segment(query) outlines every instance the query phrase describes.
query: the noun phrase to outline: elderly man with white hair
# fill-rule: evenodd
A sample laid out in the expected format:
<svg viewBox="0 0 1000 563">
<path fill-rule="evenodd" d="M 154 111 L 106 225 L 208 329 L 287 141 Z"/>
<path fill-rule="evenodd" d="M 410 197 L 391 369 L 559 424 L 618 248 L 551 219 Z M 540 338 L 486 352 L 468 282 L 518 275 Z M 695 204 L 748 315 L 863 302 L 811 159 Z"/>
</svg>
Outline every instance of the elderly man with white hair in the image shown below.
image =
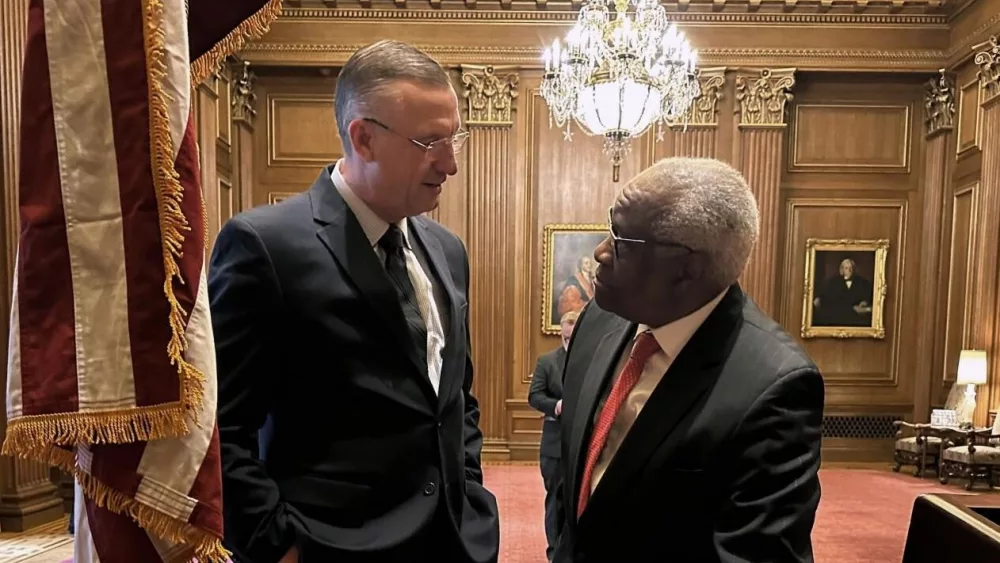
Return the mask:
<svg viewBox="0 0 1000 563">
<path fill-rule="evenodd" d="M 580 316 L 569 347 L 564 375 L 562 453 L 564 471 L 560 502 L 565 523 L 554 560 L 558 563 L 647 561 L 812 562 L 810 535 L 820 497 L 819 468 L 824 385 L 820 372 L 800 346 L 742 292 L 738 282 L 759 232 L 755 199 L 741 175 L 725 163 L 709 159 L 667 158 L 641 173 L 623 189 L 609 213 L 609 237 L 594 250 L 598 265 L 594 298 Z"/>
</svg>

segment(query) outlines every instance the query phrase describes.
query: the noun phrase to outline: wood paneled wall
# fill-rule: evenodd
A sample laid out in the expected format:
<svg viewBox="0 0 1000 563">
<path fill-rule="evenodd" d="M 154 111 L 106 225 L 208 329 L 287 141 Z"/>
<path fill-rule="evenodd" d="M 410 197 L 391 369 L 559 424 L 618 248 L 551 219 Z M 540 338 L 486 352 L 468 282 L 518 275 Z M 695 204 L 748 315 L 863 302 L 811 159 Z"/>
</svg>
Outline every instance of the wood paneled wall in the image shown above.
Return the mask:
<svg viewBox="0 0 1000 563">
<path fill-rule="evenodd" d="M 569 30 L 580 3 L 547 1 L 455 2 L 290 2 L 269 34 L 229 61 L 197 90 L 196 109 L 210 238 L 232 214 L 307 189 L 325 165 L 342 154 L 332 112 L 337 69 L 357 47 L 387 36 L 418 44 L 451 71 L 471 137 L 459 160 L 462 172 L 446 184 L 440 207 L 429 215 L 462 236 L 469 250 L 472 274 L 471 329 L 487 456 L 493 459 L 536 459 L 541 416 L 527 406 L 526 395 L 536 357 L 558 345 L 557 336 L 542 333 L 543 232 L 552 223 L 604 224 L 608 206 L 627 179 L 664 155 L 716 156 L 743 171 L 760 202 L 762 238 L 741 281 L 757 302 L 801 341 L 823 370 L 827 384 L 825 459 L 886 459 L 893 418 L 925 420 L 951 389 L 960 348 L 985 348 L 990 354 L 990 384 L 980 390 L 978 420 L 1000 405 L 1000 247 L 1000 111 L 996 48 L 983 42 L 1000 32 L 1000 0 L 972 0 L 958 3 L 921 0 L 812 3 L 763 0 L 735 6 L 724 1 L 694 0 L 667 8 L 701 54 L 703 95 L 689 116 L 689 127 L 637 139 L 621 167 L 622 183 L 615 184 L 601 142 L 573 128 L 571 141 L 549 123 L 548 110 L 539 94 L 541 46 Z M 888 240 L 884 334 L 879 338 L 801 337 L 807 239 L 811 238 Z M 20 60 L 23 52 L 25 1 L 0 6 L 3 89 L 0 93 L 4 228 L 0 312 L 6 319 L 17 229 L 16 211 Z M 58 497 L 41 466 L 0 459 L 0 525 L 20 526 L 34 518 L 48 518 Z"/>
<path fill-rule="evenodd" d="M 1000 48 L 995 35 L 971 48 L 972 54 L 955 67 L 952 102 L 955 108 L 955 116 L 947 128 L 949 134 L 933 141 L 938 162 L 928 162 L 929 175 L 944 177 L 941 207 L 941 248 L 936 293 L 938 300 L 936 314 L 945 336 L 936 343 L 931 392 L 933 406 L 943 404 L 955 381 L 958 353 L 963 348 L 986 349 L 988 356 L 989 384 L 978 389 L 975 422 L 986 422 L 986 410 L 1000 407 L 1000 270 L 1000 117 Z"/>
<path fill-rule="evenodd" d="M 860 13 L 769 15 L 675 12 L 685 29 L 703 53 L 703 96 L 690 115 L 688 129 L 670 129 L 658 141 L 654 130 L 635 142 L 621 169 L 623 181 L 666 155 L 717 156 L 742 170 L 757 196 L 762 218 L 761 240 L 741 281 L 760 306 L 800 339 L 825 373 L 828 391 L 825 443 L 827 459 L 881 459 L 891 441 L 893 419 L 924 420 L 951 387 L 959 348 L 988 340 L 995 292 L 973 290 L 997 265 L 973 261 L 987 241 L 970 221 L 981 215 L 980 186 L 969 187 L 982 159 L 973 148 L 960 155 L 954 147 L 961 95 L 949 89 L 957 78 L 966 87 L 966 106 L 979 108 L 984 103 L 971 50 L 1000 25 L 998 1 L 972 2 L 948 16 Z M 538 43 L 565 31 L 573 12 L 487 11 L 428 12 L 423 10 L 324 8 L 303 3 L 244 53 L 259 78 L 255 92 L 265 128 L 255 134 L 253 204 L 266 204 L 308 187 L 324 164 L 341 156 L 332 110 L 337 68 L 357 46 L 387 35 L 420 44 L 452 71 L 472 137 L 460 160 L 463 172 L 447 183 L 440 207 L 430 215 L 459 234 L 469 247 L 473 276 L 472 330 L 487 454 L 499 459 L 533 459 L 540 433 L 539 415 L 527 406 L 526 395 L 536 357 L 559 344 L 556 337 L 542 332 L 543 235 L 546 224 L 604 224 L 607 207 L 623 184 L 615 184 L 600 142 L 572 126 L 570 140 L 549 122 L 547 108 L 539 93 Z M 807 239 L 888 240 L 883 334 L 876 338 L 801 338 Z M 495 116 L 475 113 L 484 98 L 505 109 Z M 992 388 L 980 393 L 982 410 L 999 403 Z M 342 24 L 333 42 L 317 26 L 332 22 Z M 752 27 L 785 18 L 780 27 Z M 968 228 L 952 230 L 952 215 Z M 833 24 L 848 24 L 850 31 L 832 31 Z M 731 45 L 733 25 L 741 41 Z M 945 196 L 955 191 L 957 207 Z"/>
<path fill-rule="evenodd" d="M 973 252 L 989 244 L 971 222 L 980 214 L 979 185 L 970 187 L 981 160 L 976 149 L 954 150 L 961 94 L 949 90 L 956 78 L 966 87 L 966 106 L 983 107 L 974 59 L 953 49 L 971 49 L 998 26 L 997 2 L 978 2 L 940 19 L 917 14 L 788 14 L 780 27 L 751 28 L 778 15 L 673 13 L 686 29 L 707 60 L 700 79 L 705 93 L 689 116 L 689 126 L 639 138 L 622 164 L 623 181 L 666 155 L 712 156 L 731 162 L 745 174 L 757 197 L 762 217 L 761 240 L 741 281 L 760 306 L 800 339 L 826 375 L 828 394 L 825 445 L 828 459 L 880 459 L 891 441 L 893 419 L 925 419 L 951 387 L 959 348 L 987 340 L 984 312 L 996 295 L 970 289 L 997 269 L 995 262 L 977 266 Z M 337 68 L 358 45 L 388 35 L 422 45 L 451 70 L 472 138 L 459 160 L 463 172 L 447 183 L 440 207 L 430 215 L 459 234 L 469 247 L 473 279 L 471 313 L 477 392 L 483 405 L 487 455 L 501 459 L 533 459 L 540 436 L 540 418 L 525 399 L 536 357 L 559 344 L 555 336 L 543 333 L 543 230 L 549 224 L 604 224 L 607 207 L 623 183 L 614 184 L 601 142 L 572 126 L 570 140 L 551 124 L 541 95 L 537 43 L 565 30 L 573 12 L 491 11 L 428 12 L 421 10 L 322 8 L 303 3 L 244 53 L 258 79 L 253 90 L 263 125 L 253 136 L 251 205 L 267 204 L 309 187 L 323 165 L 341 156 L 332 109 Z M 807 239 L 888 240 L 883 334 L 878 338 L 801 338 Z M 317 25 L 332 22 L 342 24 L 333 44 Z M 827 30 L 823 23 L 853 26 L 850 32 Z M 730 45 L 733 25 L 740 30 L 740 46 Z M 989 389 L 979 404 L 1000 404 Z M 483 100 L 503 111 L 480 114 Z M 969 228 L 952 230 L 952 215 Z"/>
</svg>

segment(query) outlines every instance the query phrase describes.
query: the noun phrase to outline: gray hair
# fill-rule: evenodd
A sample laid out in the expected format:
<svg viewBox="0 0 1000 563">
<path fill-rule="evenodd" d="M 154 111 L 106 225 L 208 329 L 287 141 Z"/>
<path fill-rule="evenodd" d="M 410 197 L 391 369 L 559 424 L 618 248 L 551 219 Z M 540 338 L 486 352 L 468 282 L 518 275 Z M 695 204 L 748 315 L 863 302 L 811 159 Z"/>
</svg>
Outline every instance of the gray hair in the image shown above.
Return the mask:
<svg viewBox="0 0 1000 563">
<path fill-rule="evenodd" d="M 346 154 L 350 154 L 352 149 L 347 126 L 354 120 L 365 116 L 376 99 L 390 92 L 394 83 L 401 81 L 409 81 L 432 87 L 451 88 L 452 84 L 446 70 L 427 54 L 411 45 L 393 40 L 381 40 L 357 50 L 348 60 L 337 77 L 335 100 L 335 114 L 338 131 Z"/>
<path fill-rule="evenodd" d="M 759 233 L 759 220 L 756 200 L 742 175 L 729 165 L 716 159 L 672 157 L 660 160 L 636 177 L 628 186 L 645 200 L 633 202 L 648 206 L 653 233 L 659 240 L 682 244 L 690 248 L 707 254 L 710 264 L 704 281 L 724 288 L 736 282 L 744 270 Z"/>
</svg>

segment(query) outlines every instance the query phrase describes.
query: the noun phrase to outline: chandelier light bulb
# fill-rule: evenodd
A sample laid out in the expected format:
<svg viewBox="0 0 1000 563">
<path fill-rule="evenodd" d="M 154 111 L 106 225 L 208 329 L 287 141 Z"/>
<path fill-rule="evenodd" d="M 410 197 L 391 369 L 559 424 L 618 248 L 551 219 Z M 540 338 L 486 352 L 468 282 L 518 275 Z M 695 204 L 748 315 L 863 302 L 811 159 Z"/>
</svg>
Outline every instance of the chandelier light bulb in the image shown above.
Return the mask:
<svg viewBox="0 0 1000 563">
<path fill-rule="evenodd" d="M 661 128 L 685 118 L 692 103 L 701 94 L 697 76 L 697 53 L 675 24 L 668 23 L 665 10 L 657 0 L 613 0 L 610 8 L 608 0 L 588 0 L 581 9 L 576 23 L 564 37 L 562 45 L 557 38 L 543 51 L 544 73 L 540 92 L 550 111 L 550 123 L 565 129 L 568 138 L 571 122 L 575 122 L 586 134 L 604 137 L 604 148 L 613 165 L 613 178 L 617 183 L 621 161 L 630 150 L 631 140 L 645 133 L 654 123 Z"/>
</svg>

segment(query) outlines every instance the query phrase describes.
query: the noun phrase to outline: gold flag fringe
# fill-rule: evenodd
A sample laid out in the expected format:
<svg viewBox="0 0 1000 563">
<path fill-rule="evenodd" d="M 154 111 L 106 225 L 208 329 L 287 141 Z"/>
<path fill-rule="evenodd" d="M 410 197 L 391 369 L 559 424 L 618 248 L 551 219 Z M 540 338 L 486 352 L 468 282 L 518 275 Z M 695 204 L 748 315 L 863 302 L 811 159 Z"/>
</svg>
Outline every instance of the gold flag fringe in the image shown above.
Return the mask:
<svg viewBox="0 0 1000 563">
<path fill-rule="evenodd" d="M 242 49 L 246 41 L 258 39 L 268 32 L 270 25 L 278 16 L 281 10 L 281 0 L 269 0 L 262 8 L 246 19 L 232 31 L 215 44 L 212 48 L 193 62 L 191 66 L 191 79 L 193 88 L 202 82 L 215 71 L 226 57 Z"/>
<path fill-rule="evenodd" d="M 28 416 L 14 419 L 8 422 L 7 430 L 1 453 L 5 455 L 25 455 L 34 457 L 54 444 L 68 446 L 73 446 L 80 443 L 95 444 L 120 444 L 187 435 L 190 430 L 184 418 L 184 406 L 177 402 L 168 404 L 132 409 L 86 413 L 68 413 Z"/>
<path fill-rule="evenodd" d="M 188 563 L 194 556 L 199 563 L 227 563 L 233 555 L 223 546 L 220 538 L 186 522 L 182 522 L 144 504 L 132 497 L 110 487 L 76 466 L 76 452 L 50 446 L 43 460 L 73 475 L 79 483 L 86 497 L 94 501 L 96 505 L 115 513 L 129 516 L 142 528 L 156 536 L 176 545 L 190 546 L 189 550 L 180 550 L 165 563 Z"/>
<path fill-rule="evenodd" d="M 174 165 L 174 148 L 171 136 L 168 102 L 173 101 L 161 83 L 167 72 L 165 60 L 165 32 L 163 26 L 163 5 L 161 0 L 147 0 L 143 2 L 144 20 L 144 36 L 146 53 L 152 172 L 158 207 L 164 268 L 166 276 L 163 288 L 170 307 L 169 320 L 171 335 L 167 350 L 171 364 L 177 366 L 180 381 L 181 401 L 196 425 L 204 397 L 205 374 L 184 359 L 184 352 L 187 348 L 185 314 L 176 298 L 173 286 L 175 279 L 181 284 L 185 283 L 177 262 L 182 253 L 184 234 L 190 227 L 181 207 L 185 192 Z"/>
<path fill-rule="evenodd" d="M 174 519 L 105 484 L 76 466 L 76 453 L 58 446 L 73 447 L 78 444 L 126 443 L 184 436 L 190 432 L 185 417 L 190 416 L 197 424 L 204 397 L 205 375 L 183 357 L 187 347 L 185 314 L 176 298 L 173 283 L 184 283 L 177 260 L 182 254 L 184 233 L 192 230 L 180 207 L 185 193 L 173 161 L 174 148 L 170 131 L 169 102 L 173 101 L 161 83 L 166 74 L 162 0 L 143 0 L 145 48 L 146 52 L 152 171 L 157 200 L 162 252 L 165 271 L 164 293 L 170 306 L 169 320 L 172 335 L 166 350 L 171 363 L 177 366 L 181 393 L 180 402 L 139 408 L 87 413 L 65 413 L 22 417 L 9 420 L 1 453 L 31 459 L 59 467 L 76 478 L 86 496 L 105 509 L 131 517 L 139 526 L 156 536 L 185 548 L 176 550 L 167 563 L 187 563 L 195 556 L 200 563 L 226 563 L 232 555 L 223 546 L 220 538 L 188 523 Z M 191 64 L 192 88 L 213 73 L 224 58 L 242 48 L 245 42 L 263 36 L 280 12 L 282 0 L 269 0 L 266 4 Z M 201 208 L 204 213 L 205 203 L 202 197 Z"/>
</svg>

